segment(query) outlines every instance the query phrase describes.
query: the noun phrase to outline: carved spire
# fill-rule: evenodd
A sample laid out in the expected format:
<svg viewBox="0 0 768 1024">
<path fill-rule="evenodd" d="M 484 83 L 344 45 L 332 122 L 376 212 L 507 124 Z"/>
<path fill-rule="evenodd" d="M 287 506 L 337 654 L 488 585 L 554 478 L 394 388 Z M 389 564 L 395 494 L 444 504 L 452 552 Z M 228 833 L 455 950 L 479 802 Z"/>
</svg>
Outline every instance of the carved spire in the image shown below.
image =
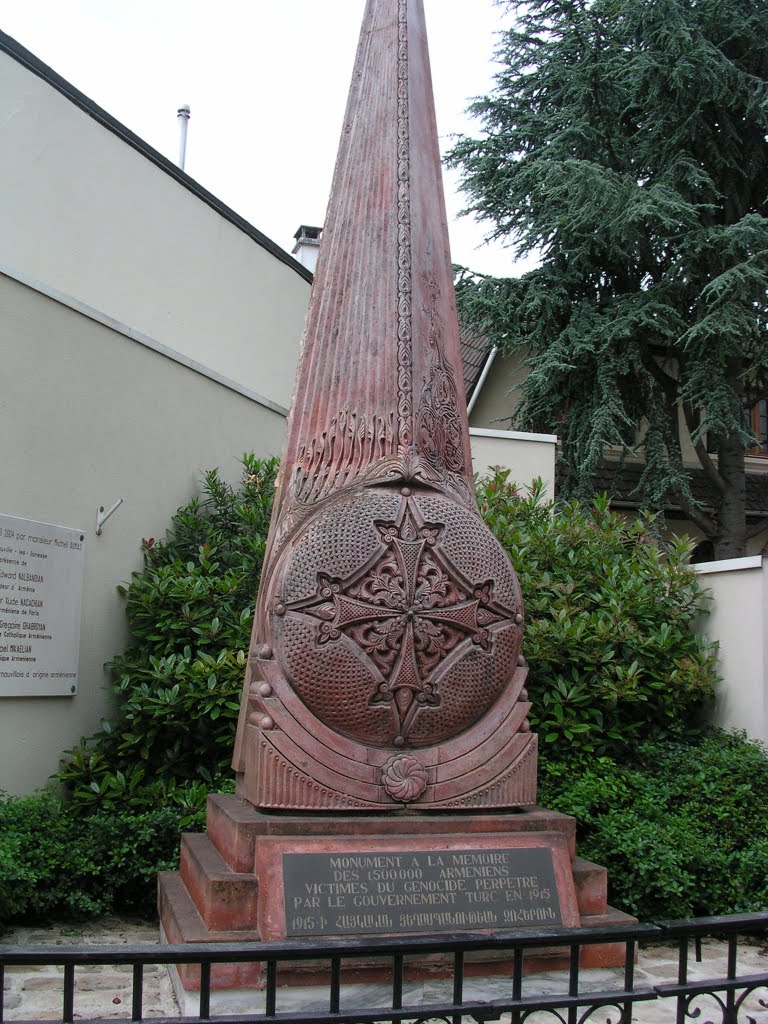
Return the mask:
<svg viewBox="0 0 768 1024">
<path fill-rule="evenodd" d="M 476 511 L 443 190 L 422 0 L 368 0 L 358 50 L 310 304 L 257 609 L 235 757 L 241 795 L 263 808 L 368 809 L 413 802 L 424 808 L 518 805 L 535 802 L 536 745 L 526 718 L 525 669 L 517 665 L 522 633 L 522 604 L 514 570 Z"/>
<path fill-rule="evenodd" d="M 418 0 L 369 0 L 364 18 L 311 299 L 283 461 L 285 472 L 278 504 L 314 504 L 333 491 L 356 482 L 382 460 L 443 484 L 464 501 L 470 501 L 471 467 L 443 189 L 422 2 Z"/>
</svg>

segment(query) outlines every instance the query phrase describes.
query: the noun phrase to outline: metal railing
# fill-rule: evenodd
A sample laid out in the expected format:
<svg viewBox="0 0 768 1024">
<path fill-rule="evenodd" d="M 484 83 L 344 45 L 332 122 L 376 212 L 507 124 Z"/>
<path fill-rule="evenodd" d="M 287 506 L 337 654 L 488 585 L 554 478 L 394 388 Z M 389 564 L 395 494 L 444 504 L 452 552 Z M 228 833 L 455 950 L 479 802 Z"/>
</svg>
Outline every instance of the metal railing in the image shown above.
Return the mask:
<svg viewBox="0 0 768 1024">
<path fill-rule="evenodd" d="M 131 1020 L 154 1024 L 162 1019 L 143 1016 L 144 968 L 149 965 L 194 965 L 199 968 L 199 997 L 197 1015 L 180 1020 L 221 1024 L 278 1021 L 282 1024 L 371 1024 L 378 1021 L 459 1024 L 463 1017 L 483 1024 L 510 1014 L 510 1024 L 545 1021 L 567 1024 L 645 1022 L 642 1004 L 669 1007 L 669 1021 L 681 1024 L 689 1020 L 719 1024 L 743 1024 L 768 1019 L 768 955 L 763 972 L 739 973 L 738 954 L 744 940 L 765 941 L 768 925 L 767 913 L 593 929 L 554 928 L 479 935 L 466 934 L 434 937 L 308 940 L 275 943 L 91 946 L 0 946 L 0 1023 L 3 1018 L 3 983 L 5 967 L 62 966 L 61 1021 L 69 1024 L 75 1020 L 98 1024 L 107 1017 L 83 1017 L 76 1008 L 76 968 L 128 964 L 132 969 Z M 261 963 L 262 971 L 261 1007 L 245 1015 L 212 1014 L 211 971 L 217 964 Z M 280 1010 L 280 970 L 311 961 L 313 965 L 326 964 L 327 1010 Z M 428 1004 L 404 1004 L 405 980 L 411 967 L 436 954 L 447 959 L 450 997 Z M 371 961 L 388 981 L 388 1006 L 346 1007 L 345 967 Z M 635 962 L 639 943 L 676 945 L 677 980 L 653 984 L 637 980 Z M 608 975 L 620 983 L 597 989 L 580 963 L 583 949 L 601 943 L 622 943 L 626 954 L 624 967 Z M 525 973 L 525 959 L 555 946 L 569 963 L 563 974 L 563 991 L 547 994 L 534 991 L 537 976 Z M 465 993 L 468 965 L 482 953 L 505 959 L 505 974 L 495 983 L 496 997 L 484 1000 Z M 700 961 L 703 938 L 722 938 L 723 961 L 708 963 L 715 976 L 692 978 L 691 945 Z M 606 971 L 596 973 L 604 985 Z"/>
</svg>

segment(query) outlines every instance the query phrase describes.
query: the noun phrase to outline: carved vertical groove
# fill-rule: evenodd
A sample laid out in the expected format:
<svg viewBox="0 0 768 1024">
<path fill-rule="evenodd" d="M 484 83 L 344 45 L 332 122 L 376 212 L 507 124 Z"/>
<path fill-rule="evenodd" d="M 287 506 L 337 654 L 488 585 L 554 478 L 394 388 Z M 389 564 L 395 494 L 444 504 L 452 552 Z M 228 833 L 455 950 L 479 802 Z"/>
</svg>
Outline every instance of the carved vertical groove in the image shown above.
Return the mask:
<svg viewBox="0 0 768 1024">
<path fill-rule="evenodd" d="M 397 292 L 398 310 L 397 321 L 398 343 L 398 441 L 400 454 L 409 454 L 413 444 L 413 369 L 412 365 L 411 264 L 410 155 L 408 59 L 407 0 L 399 0 L 398 7 L 397 128 L 397 177 L 398 181 L 397 214 L 398 224 L 397 265 L 398 283 Z"/>
<path fill-rule="evenodd" d="M 256 749 L 256 763 L 253 775 L 257 779 L 261 798 L 258 805 L 276 809 L 299 808 L 307 810 L 336 810 L 365 809 L 369 804 L 339 792 L 331 791 L 291 764 L 262 736 Z"/>
</svg>

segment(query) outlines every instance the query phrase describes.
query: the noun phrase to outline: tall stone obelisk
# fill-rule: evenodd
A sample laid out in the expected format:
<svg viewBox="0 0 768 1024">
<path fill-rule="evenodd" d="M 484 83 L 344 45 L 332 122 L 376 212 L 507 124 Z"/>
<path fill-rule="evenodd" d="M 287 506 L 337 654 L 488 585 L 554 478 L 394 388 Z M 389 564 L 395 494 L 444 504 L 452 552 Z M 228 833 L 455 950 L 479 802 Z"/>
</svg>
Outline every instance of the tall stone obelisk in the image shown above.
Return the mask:
<svg viewBox="0 0 768 1024">
<path fill-rule="evenodd" d="M 606 906 L 606 870 L 575 858 L 575 821 L 535 807 L 537 739 L 530 729 L 522 647 L 523 611 L 518 583 L 507 555 L 483 523 L 475 504 L 453 287 L 422 0 L 368 0 L 311 300 L 256 612 L 234 757 L 238 795 L 209 795 L 207 834 L 183 836 L 180 871 L 159 876 L 159 907 L 164 936 L 172 942 L 268 940 L 290 937 L 479 930 L 547 924 L 596 925 L 629 920 Z M 239 991 L 265 984 L 261 963 L 214 966 L 212 987 Z M 623 963 L 624 945 L 590 945 L 583 964 Z M 181 966 L 179 996 L 199 986 L 199 967 Z M 491 957 L 488 970 L 507 969 Z"/>
<path fill-rule="evenodd" d="M 479 516 L 475 501 L 443 189 L 422 0 L 371 0 L 367 3 L 310 305 L 258 604 L 234 762 L 241 796 L 258 808 L 314 810 L 437 809 L 525 806 L 536 802 L 536 741 L 526 717 L 525 668 L 518 665 L 523 618 L 519 588 L 508 558 Z"/>
</svg>

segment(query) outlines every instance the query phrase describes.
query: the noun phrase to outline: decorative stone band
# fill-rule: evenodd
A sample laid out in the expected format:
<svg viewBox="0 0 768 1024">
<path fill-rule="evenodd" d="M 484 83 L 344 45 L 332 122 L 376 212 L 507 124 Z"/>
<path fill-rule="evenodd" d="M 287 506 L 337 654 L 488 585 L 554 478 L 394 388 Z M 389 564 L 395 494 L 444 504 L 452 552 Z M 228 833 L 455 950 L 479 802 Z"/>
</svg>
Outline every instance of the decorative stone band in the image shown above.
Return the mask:
<svg viewBox="0 0 768 1024">
<path fill-rule="evenodd" d="M 410 150 L 408 68 L 408 0 L 398 0 L 397 128 L 397 220 L 398 224 L 397 243 L 398 407 L 398 441 L 400 455 L 409 455 L 413 446 L 412 318 L 411 313 L 412 292 L 411 223 L 410 198 Z"/>
<path fill-rule="evenodd" d="M 419 811 L 466 808 L 496 808 L 535 805 L 536 796 L 537 736 L 530 732 L 527 716 L 530 706 L 524 686 L 528 668 L 518 666 L 503 697 L 479 723 L 452 740 L 416 750 L 400 751 L 387 747 L 376 748 L 339 735 L 310 714 L 281 674 L 274 658 L 252 657 L 249 667 L 250 681 L 245 773 L 238 782 L 238 794 L 256 806 L 272 809 L 318 810 L 379 810 L 408 805 Z"/>
</svg>

